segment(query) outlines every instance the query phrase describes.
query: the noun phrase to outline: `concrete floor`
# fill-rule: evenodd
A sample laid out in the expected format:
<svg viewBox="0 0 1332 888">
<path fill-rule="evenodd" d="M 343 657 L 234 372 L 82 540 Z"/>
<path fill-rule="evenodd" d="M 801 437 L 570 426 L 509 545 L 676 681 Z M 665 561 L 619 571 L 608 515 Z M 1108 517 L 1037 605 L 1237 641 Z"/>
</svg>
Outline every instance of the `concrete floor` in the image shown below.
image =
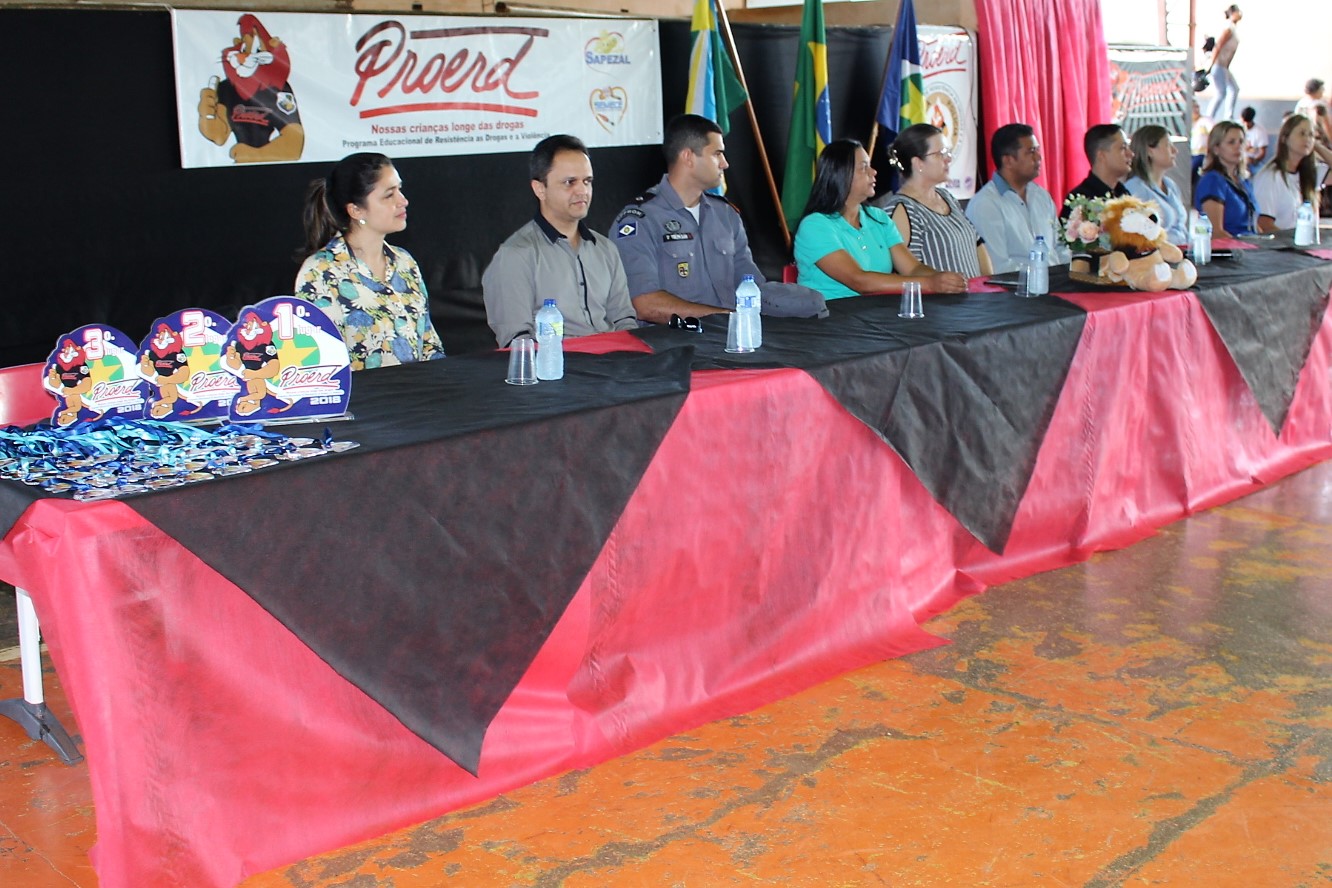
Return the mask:
<svg viewBox="0 0 1332 888">
<path fill-rule="evenodd" d="M 1332 462 L 1245 499 L 1178 523 L 1130 549 L 988 591 L 928 624 L 953 644 L 851 673 L 753 713 L 707 725 L 589 770 L 565 774 L 419 826 L 251 878 L 244 888 L 416 888 L 420 886 L 798 886 L 1311 886 L 1332 884 Z M 8 723 L 0 724 L 0 885 L 29 888 L 97 885 L 85 855 L 95 833 L 85 766 L 69 768 Z M 18 692 L 17 662 L 0 664 L 0 698 Z M 52 706 L 69 719 L 58 692 Z"/>
</svg>

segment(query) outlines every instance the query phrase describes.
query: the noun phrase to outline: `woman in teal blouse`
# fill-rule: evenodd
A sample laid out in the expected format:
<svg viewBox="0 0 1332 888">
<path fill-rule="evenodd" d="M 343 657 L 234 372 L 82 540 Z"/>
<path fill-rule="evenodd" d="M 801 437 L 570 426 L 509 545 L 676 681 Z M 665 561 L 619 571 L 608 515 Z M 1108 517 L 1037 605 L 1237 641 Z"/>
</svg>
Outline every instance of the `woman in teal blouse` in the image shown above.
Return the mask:
<svg viewBox="0 0 1332 888">
<path fill-rule="evenodd" d="M 968 280 L 958 273 L 937 271 L 910 254 L 891 218 L 881 210 L 864 205 L 875 193 L 875 174 L 866 151 L 856 140 L 844 139 L 831 142 L 820 155 L 812 190 L 795 238 L 794 251 L 800 283 L 822 292 L 828 300 L 869 293 L 900 293 L 903 283 L 916 280 L 924 293 L 965 293 Z"/>
</svg>

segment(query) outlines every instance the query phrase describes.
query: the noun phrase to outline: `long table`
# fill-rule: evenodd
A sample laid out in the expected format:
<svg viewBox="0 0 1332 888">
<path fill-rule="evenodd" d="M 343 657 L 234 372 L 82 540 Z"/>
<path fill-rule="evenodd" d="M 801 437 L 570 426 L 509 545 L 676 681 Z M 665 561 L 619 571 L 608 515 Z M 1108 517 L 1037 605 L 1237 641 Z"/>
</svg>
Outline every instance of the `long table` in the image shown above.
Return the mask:
<svg viewBox="0 0 1332 888">
<path fill-rule="evenodd" d="M 103 886 L 231 886 L 247 875 L 428 818 L 551 774 L 596 763 L 705 721 L 748 710 L 852 668 L 940 644 L 920 623 L 987 585 L 1082 560 L 1098 550 L 1126 545 L 1191 512 L 1234 498 L 1332 454 L 1332 324 L 1325 312 L 1332 266 L 1270 255 L 1206 271 L 1197 293 L 1088 292 L 1049 300 L 1048 313 L 1001 291 L 926 302 L 934 329 L 898 326 L 892 305 L 849 304 L 838 314 L 884 345 L 781 367 L 782 324 L 770 325 L 771 351 L 728 364 L 705 335 L 692 339 L 612 334 L 578 342 L 583 350 L 625 354 L 570 355 L 571 385 L 614 391 L 617 364 L 653 369 L 638 378 L 672 377 L 664 387 L 615 405 L 519 416 L 499 428 L 465 428 L 443 440 L 413 427 L 398 439 L 365 425 L 366 454 L 151 498 L 88 504 L 47 497 L 28 504 L 0 545 L 0 576 L 30 591 L 85 742 L 100 832 L 94 860 Z M 986 429 L 1019 414 L 1034 418 L 1030 469 L 1002 486 L 1016 495 L 996 521 L 946 469 L 984 481 Z M 503 634 L 473 638 L 477 613 L 492 630 L 517 613 L 550 615 L 512 626 L 520 668 L 493 714 L 470 692 L 494 670 L 468 665 L 466 650 L 506 651 Z M 1029 368 L 1076 324 L 1048 407 L 1002 408 L 1009 369 Z M 551 501 L 537 461 L 555 447 L 579 468 L 562 483 L 580 486 L 602 467 L 620 491 Z M 1244 373 L 1272 321 L 1285 318 L 1295 369 L 1283 407 L 1279 375 Z M 949 401 L 969 387 L 971 402 L 998 404 L 963 448 L 954 425 L 971 412 Z M 530 577 L 534 565 L 558 566 L 569 545 L 591 554 L 564 570 L 568 594 Z M 319 495 L 304 524 L 246 519 L 290 512 L 275 497 Z M 475 757 L 444 730 L 454 718 L 483 723 Z M 461 367 L 406 369 L 422 392 L 426 374 L 461 372 Z M 516 507 L 530 510 L 523 534 L 505 533 Z M 447 415 L 453 396 L 432 389 L 433 410 Z M 993 325 L 965 319 L 1008 312 L 1018 320 Z M 696 368 L 682 393 L 675 379 L 682 360 Z M 447 658 L 421 644 L 459 638 Z M 345 582 L 315 581 L 325 560 Z M 570 515 L 546 511 L 554 501 L 579 504 Z M 440 522 L 437 501 L 447 499 L 453 525 Z M 502 377 L 501 357 L 477 373 Z M 430 719 L 432 705 L 453 706 L 446 718 Z M 434 526 L 422 544 L 407 529 Z M 893 397 L 872 398 L 876 377 Z M 365 378 L 371 393 L 387 375 Z"/>
</svg>

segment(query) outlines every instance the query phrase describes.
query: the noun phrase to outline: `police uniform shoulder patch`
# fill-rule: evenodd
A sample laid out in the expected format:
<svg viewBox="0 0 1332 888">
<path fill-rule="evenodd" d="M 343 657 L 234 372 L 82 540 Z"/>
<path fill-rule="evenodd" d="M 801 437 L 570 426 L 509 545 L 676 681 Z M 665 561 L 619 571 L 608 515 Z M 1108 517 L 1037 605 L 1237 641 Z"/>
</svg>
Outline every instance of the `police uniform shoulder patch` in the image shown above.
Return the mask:
<svg viewBox="0 0 1332 888">
<path fill-rule="evenodd" d="M 730 199 L 723 195 L 719 195 L 711 192 L 704 192 L 704 196 L 713 199 L 722 203 L 734 211 L 738 214 L 741 213 L 739 209 Z"/>
<path fill-rule="evenodd" d="M 657 196 L 656 191 L 649 190 L 641 193 L 634 198 L 631 203 L 623 208 L 614 220 L 613 229 L 617 238 L 629 237 L 637 233 L 637 223 L 633 220 L 646 218 L 646 213 L 639 207 Z"/>
</svg>

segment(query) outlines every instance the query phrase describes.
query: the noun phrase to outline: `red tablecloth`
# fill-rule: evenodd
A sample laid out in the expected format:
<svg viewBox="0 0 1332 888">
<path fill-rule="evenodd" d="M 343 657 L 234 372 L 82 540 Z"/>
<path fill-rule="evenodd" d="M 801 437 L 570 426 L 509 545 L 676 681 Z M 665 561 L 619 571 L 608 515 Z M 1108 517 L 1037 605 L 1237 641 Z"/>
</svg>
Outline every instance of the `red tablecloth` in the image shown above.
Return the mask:
<svg viewBox="0 0 1332 888">
<path fill-rule="evenodd" d="M 43 500 L 33 505 L 0 546 L 0 576 L 30 590 L 86 746 L 99 826 L 95 859 L 103 888 L 232 885 L 247 875 L 427 818 L 549 775 L 604 760 L 707 720 L 747 710 L 856 666 L 935 645 L 917 623 L 988 585 L 1081 560 L 1096 550 L 1126 545 L 1179 517 L 1245 493 L 1332 454 L 1332 322 L 1321 324 L 1280 439 L 1275 436 L 1194 296 L 1127 294 L 1074 296 L 1092 312 L 1004 555 L 985 549 L 933 500 L 890 448 L 801 371 L 767 370 L 696 373 L 692 391 L 586 581 L 486 736 L 478 778 L 465 773 L 337 675 L 249 598 L 123 504 Z"/>
</svg>

